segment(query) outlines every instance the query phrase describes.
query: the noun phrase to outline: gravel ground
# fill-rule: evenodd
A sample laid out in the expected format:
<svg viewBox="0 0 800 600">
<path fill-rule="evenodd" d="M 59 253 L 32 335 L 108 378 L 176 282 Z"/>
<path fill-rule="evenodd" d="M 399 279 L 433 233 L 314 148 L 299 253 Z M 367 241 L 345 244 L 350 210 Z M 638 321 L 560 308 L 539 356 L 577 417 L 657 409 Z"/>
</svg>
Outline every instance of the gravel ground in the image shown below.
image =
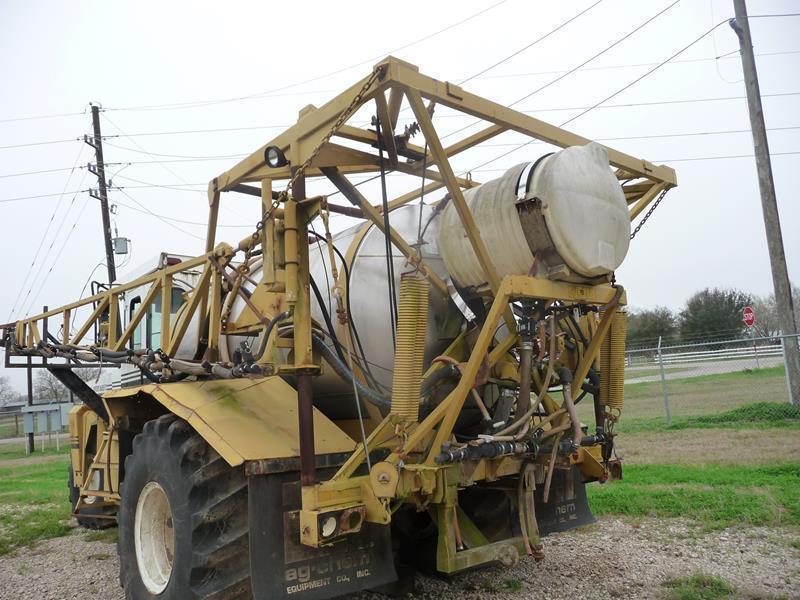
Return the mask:
<svg viewBox="0 0 800 600">
<path fill-rule="evenodd" d="M 649 519 L 636 520 L 601 519 L 596 525 L 577 531 L 551 536 L 543 540 L 546 557 L 540 564 L 526 559 L 513 569 L 491 568 L 474 571 L 445 580 L 418 576 L 416 599 L 456 598 L 460 600 L 492 598 L 512 599 L 531 598 L 543 599 L 642 598 L 663 598 L 665 594 L 661 584 L 666 578 L 686 576 L 699 572 L 717 575 L 732 584 L 743 598 L 800 598 L 800 549 L 794 548 L 800 538 L 797 533 L 781 529 L 748 527 L 714 532 L 704 532 L 690 522 Z M 0 559 L 0 599 L 36 598 L 43 600 L 67 600 L 93 596 L 109 600 L 124 598 L 117 579 L 118 563 L 114 544 L 87 540 L 84 532 L 76 530 L 71 536 L 41 542 L 34 547 Z M 376 594 L 362 594 L 360 598 L 379 599 Z"/>
</svg>

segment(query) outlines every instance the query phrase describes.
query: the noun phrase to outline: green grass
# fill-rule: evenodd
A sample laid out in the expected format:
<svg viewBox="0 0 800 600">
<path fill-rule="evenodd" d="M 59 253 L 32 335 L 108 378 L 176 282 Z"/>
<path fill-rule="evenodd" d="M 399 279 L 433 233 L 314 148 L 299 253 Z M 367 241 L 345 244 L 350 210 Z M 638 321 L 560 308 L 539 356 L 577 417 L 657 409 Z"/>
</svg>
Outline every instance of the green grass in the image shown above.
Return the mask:
<svg viewBox="0 0 800 600">
<path fill-rule="evenodd" d="M 599 515 L 613 515 L 667 517 L 678 517 L 694 519 L 710 529 L 724 528 L 736 524 L 779 526 L 785 525 L 800 526 L 800 498 L 796 492 L 800 487 L 800 463 L 786 463 L 772 466 L 732 466 L 708 465 L 702 466 L 634 465 L 624 468 L 624 480 L 602 485 L 587 486 L 592 511 Z"/>
<path fill-rule="evenodd" d="M 722 579 L 718 577 L 701 573 L 695 573 L 689 577 L 685 577 L 666 580 L 662 585 L 668 589 L 668 598 L 671 600 L 715 600 L 732 596 L 735 590 L 732 586 Z"/>
<path fill-rule="evenodd" d="M 0 468 L 0 556 L 41 539 L 61 536 L 69 532 L 69 505 L 66 484 L 67 460 L 57 460 L 47 463 L 16 467 Z"/>
<path fill-rule="evenodd" d="M 30 455 L 26 454 L 24 441 L 23 443 L 5 444 L 0 444 L 0 460 L 9 460 L 23 458 Z M 55 441 L 42 452 L 37 438 L 35 451 L 32 456 L 46 456 L 63 455 L 66 457 L 69 453 L 69 440 L 61 440 L 60 449 L 56 451 Z"/>
<path fill-rule="evenodd" d="M 524 586 L 523 582 L 518 579 L 508 579 L 503 582 L 503 586 L 507 591 L 514 592 L 518 592 L 522 590 Z"/>
<path fill-rule="evenodd" d="M 674 422 L 680 423 L 682 419 L 715 414 L 758 402 L 788 403 L 785 370 L 783 366 L 753 370 L 749 369 L 727 373 L 668 379 L 667 384 L 670 409 Z M 662 386 L 660 381 L 629 383 L 624 386 L 625 404 L 620 427 L 642 427 L 648 429 L 647 421 L 663 424 L 664 412 Z M 579 415 L 584 422 L 590 423 L 594 421 L 591 398 L 587 397 L 578 406 Z M 553 396 L 560 402 L 560 393 Z"/>
<path fill-rule="evenodd" d="M 660 375 L 660 369 L 656 368 L 644 369 L 626 369 L 625 374 L 625 379 L 636 379 L 644 377 L 652 377 Z M 675 368 L 677 367 L 664 368 L 665 375 L 673 373 L 686 371 L 688 369 L 684 367 Z"/>
<path fill-rule="evenodd" d="M 87 532 L 84 537 L 88 541 L 95 542 L 116 543 L 118 539 L 118 529 L 114 526 L 109 528 Z"/>
<path fill-rule="evenodd" d="M 707 429 L 711 428 L 744 429 L 788 428 L 793 429 L 800 429 L 800 409 L 788 403 L 766 402 L 756 402 L 742 405 L 732 409 L 713 414 L 690 416 L 673 416 L 671 426 L 666 426 L 664 417 L 658 417 L 642 419 L 627 419 L 624 415 L 617 429 L 619 433 L 650 431 L 670 431 L 690 428 Z"/>
</svg>

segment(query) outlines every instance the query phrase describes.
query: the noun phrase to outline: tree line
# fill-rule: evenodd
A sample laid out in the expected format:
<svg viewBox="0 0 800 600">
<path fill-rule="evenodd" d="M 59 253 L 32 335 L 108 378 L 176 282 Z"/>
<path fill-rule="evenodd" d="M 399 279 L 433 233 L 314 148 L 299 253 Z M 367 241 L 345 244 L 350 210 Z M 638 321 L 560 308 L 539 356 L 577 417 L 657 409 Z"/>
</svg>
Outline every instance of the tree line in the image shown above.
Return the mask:
<svg viewBox="0 0 800 600">
<path fill-rule="evenodd" d="M 41 404 L 65 402 L 70 401 L 70 392 L 58 379 L 45 369 L 39 369 L 35 371 L 33 384 L 33 400 L 35 404 Z M 20 392 L 12 385 L 9 376 L 0 376 L 0 406 L 27 402 L 27 393 Z M 92 368 L 81 368 L 74 371 L 91 386 L 97 378 L 100 369 Z"/>
<path fill-rule="evenodd" d="M 629 348 L 639 348 L 657 345 L 659 335 L 664 345 L 738 338 L 749 331 L 743 321 L 742 311 L 745 306 L 752 306 L 756 317 L 753 334 L 758 337 L 778 337 L 781 333 L 774 294 L 759 296 L 731 288 L 707 288 L 693 294 L 686 302 L 682 309 L 676 311 L 664 306 L 658 306 L 652 309 L 629 309 L 627 344 Z M 796 318 L 800 323 L 800 288 L 793 285 L 792 290 Z"/>
</svg>

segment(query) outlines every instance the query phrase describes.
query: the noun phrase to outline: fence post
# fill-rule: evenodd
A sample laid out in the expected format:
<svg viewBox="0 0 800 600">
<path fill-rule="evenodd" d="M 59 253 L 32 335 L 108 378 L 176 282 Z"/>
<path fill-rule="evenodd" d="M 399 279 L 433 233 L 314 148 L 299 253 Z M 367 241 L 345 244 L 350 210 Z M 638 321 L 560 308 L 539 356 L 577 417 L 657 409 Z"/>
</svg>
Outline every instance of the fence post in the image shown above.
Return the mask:
<svg viewBox="0 0 800 600">
<path fill-rule="evenodd" d="M 786 349 L 786 335 L 782 334 L 780 337 L 781 341 L 781 348 L 783 363 L 786 375 L 787 391 L 788 401 L 792 404 L 792 393 L 790 376 L 789 369 L 789 365 L 787 364 Z"/>
<path fill-rule="evenodd" d="M 759 371 L 760 367 L 757 348 L 755 338 L 755 333 L 753 328 L 752 327 L 750 328 L 754 354 L 755 355 L 756 369 Z"/>
<path fill-rule="evenodd" d="M 16 414 L 14 415 L 15 421 L 15 437 L 19 437 L 20 433 L 19 428 L 19 414 L 14 413 Z"/>
<path fill-rule="evenodd" d="M 658 340 L 657 353 L 660 375 L 666 420 L 667 427 L 671 427 L 671 417 L 669 405 L 668 391 L 665 376 L 662 353 L 661 351 L 662 341 L 662 336 L 659 336 Z"/>
</svg>

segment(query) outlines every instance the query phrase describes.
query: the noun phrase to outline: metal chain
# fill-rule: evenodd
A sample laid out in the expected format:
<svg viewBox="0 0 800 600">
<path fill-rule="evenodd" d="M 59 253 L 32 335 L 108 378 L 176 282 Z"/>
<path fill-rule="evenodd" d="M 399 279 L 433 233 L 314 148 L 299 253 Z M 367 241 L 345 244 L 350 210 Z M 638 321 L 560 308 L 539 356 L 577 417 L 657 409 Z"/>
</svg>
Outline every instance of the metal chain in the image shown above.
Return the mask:
<svg viewBox="0 0 800 600">
<path fill-rule="evenodd" d="M 243 262 L 237 269 L 237 283 L 241 281 L 249 272 L 249 263 L 253 252 L 258 242 L 266 222 L 270 219 L 277 208 L 288 199 L 289 191 L 305 172 L 322 149 L 346 122 L 351 117 L 353 112 L 362 101 L 364 95 L 377 79 L 382 78 L 385 69 L 383 65 L 374 70 L 359 91 L 353 98 L 349 105 L 341 112 L 331 128 L 298 169 L 296 169 L 287 185 L 273 202 L 271 208 L 255 225 L 255 231 L 251 234 L 252 242 L 245 252 Z M 221 317 L 221 322 L 226 324 L 229 319 L 233 303 L 229 303 L 224 313 Z"/>
<path fill-rule="evenodd" d="M 630 240 L 633 240 L 638 233 L 649 218 L 658 206 L 665 196 L 669 188 L 663 190 L 652 206 L 637 225 L 633 231 L 630 236 Z"/>
</svg>

